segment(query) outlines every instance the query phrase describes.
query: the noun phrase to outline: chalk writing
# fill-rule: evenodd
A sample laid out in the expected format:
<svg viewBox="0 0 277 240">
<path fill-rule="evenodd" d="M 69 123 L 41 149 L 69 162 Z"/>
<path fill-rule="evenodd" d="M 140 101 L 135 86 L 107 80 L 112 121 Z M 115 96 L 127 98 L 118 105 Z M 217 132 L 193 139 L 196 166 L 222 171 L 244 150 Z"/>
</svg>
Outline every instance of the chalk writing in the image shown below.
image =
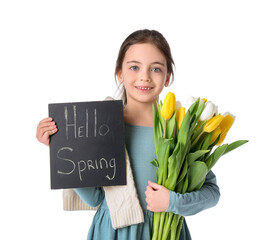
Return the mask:
<svg viewBox="0 0 277 240">
<path fill-rule="evenodd" d="M 66 105 L 64 108 L 65 128 L 67 141 L 69 138 L 69 127 L 73 127 L 73 137 L 76 138 L 80 138 L 84 137 L 88 138 L 89 136 L 89 113 L 88 109 L 85 109 L 85 125 L 79 126 L 77 124 L 77 108 L 74 104 L 72 107 L 73 111 L 73 115 L 72 118 L 73 122 L 69 124 L 69 119 L 70 117 L 68 112 L 68 108 Z M 106 124 L 101 124 L 98 129 L 98 132 L 97 129 L 97 110 L 95 107 L 94 112 L 94 137 L 97 137 L 98 134 L 103 137 L 107 135 L 109 133 L 110 129 L 108 125 Z"/>
<path fill-rule="evenodd" d="M 115 158 L 111 158 L 108 162 L 105 158 L 101 158 L 99 161 L 98 159 L 92 160 L 81 160 L 77 161 L 77 167 L 78 175 L 81 182 L 82 180 L 82 173 L 86 170 L 88 171 L 101 169 L 106 168 L 106 169 L 110 168 L 114 171 L 113 172 L 112 176 L 106 175 L 107 180 L 113 180 L 116 174 L 116 163 Z M 60 174 L 64 175 L 68 175 L 72 174 L 76 170 L 76 166 L 75 161 L 72 160 L 61 156 L 63 151 L 67 150 L 71 152 L 75 151 L 71 148 L 69 147 L 63 147 L 58 150 L 57 154 L 57 158 L 63 161 L 70 163 L 71 166 L 70 171 L 64 172 L 60 170 L 57 170 L 57 173 Z M 104 163 L 104 168 L 103 166 Z"/>
</svg>

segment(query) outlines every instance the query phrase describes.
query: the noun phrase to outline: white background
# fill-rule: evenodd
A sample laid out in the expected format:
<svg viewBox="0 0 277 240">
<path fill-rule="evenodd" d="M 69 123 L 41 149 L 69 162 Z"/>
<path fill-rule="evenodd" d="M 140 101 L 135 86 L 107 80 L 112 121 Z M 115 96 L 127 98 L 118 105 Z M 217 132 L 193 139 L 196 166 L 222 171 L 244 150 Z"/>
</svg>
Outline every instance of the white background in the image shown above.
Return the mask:
<svg viewBox="0 0 277 240">
<path fill-rule="evenodd" d="M 219 112 L 231 111 L 236 117 L 236 121 L 225 141 L 230 142 L 240 139 L 248 139 L 250 143 L 223 157 L 214 169 L 221 192 L 221 199 L 216 207 L 187 218 L 188 225 L 194 240 L 277 239 L 276 226 L 276 140 L 276 93 L 277 39 L 276 32 L 277 14 L 276 1 L 235 0 L 227 1 L 182 1 L 121 1 L 78 1 L 2 0 L 0 4 L 0 40 L 1 118 L 1 145 L 0 180 L 1 188 L 0 209 L 1 223 L 0 239 L 85 239 L 93 217 L 94 212 L 63 212 L 62 207 L 62 192 L 58 190 L 50 190 L 49 149 L 36 141 L 35 135 L 38 122 L 48 115 L 47 107 L 48 103 L 55 102 L 101 100 L 115 92 L 114 67 L 119 47 L 124 39 L 132 32 L 138 29 L 146 28 L 159 30 L 167 39 L 171 46 L 176 65 L 175 80 L 172 86 L 165 90 L 161 98 L 169 91 L 174 91 L 178 99 L 184 102 L 188 96 L 204 97 L 219 105 Z"/>
</svg>

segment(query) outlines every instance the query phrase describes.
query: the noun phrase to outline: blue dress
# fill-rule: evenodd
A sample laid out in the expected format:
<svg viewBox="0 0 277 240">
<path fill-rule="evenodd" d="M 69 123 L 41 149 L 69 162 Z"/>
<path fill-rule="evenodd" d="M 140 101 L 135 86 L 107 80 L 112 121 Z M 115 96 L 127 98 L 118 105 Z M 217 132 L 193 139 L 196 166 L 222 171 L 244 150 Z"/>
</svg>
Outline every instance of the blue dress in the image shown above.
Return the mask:
<svg viewBox="0 0 277 240">
<path fill-rule="evenodd" d="M 153 133 L 153 128 L 151 127 L 136 126 L 125 123 L 125 138 L 126 148 L 128 152 L 131 166 L 140 203 L 144 213 L 144 223 L 134 225 L 116 230 L 112 228 L 109 210 L 106 202 L 104 190 L 101 188 L 86 188 L 74 189 L 83 201 L 90 206 L 94 207 L 101 204 L 94 217 L 86 240 L 96 240 L 100 239 L 115 240 L 151 240 L 151 234 L 153 213 L 146 209 L 147 204 L 145 200 L 145 191 L 149 180 L 156 182 L 156 169 L 150 162 L 156 158 Z M 165 211 L 171 212 L 185 216 L 189 216 L 216 205 L 219 199 L 219 190 L 216 181 L 215 175 L 210 171 L 207 176 L 206 181 L 201 190 L 183 195 L 171 191 L 168 209 Z M 180 237 L 183 240 L 190 240 L 191 238 L 186 222 L 184 221 Z"/>
</svg>

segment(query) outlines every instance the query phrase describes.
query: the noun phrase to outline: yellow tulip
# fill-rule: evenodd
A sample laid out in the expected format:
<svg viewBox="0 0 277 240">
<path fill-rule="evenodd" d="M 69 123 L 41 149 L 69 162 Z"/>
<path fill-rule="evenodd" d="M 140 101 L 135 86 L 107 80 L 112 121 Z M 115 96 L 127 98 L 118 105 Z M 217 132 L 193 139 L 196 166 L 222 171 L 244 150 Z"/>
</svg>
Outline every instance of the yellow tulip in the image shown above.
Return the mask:
<svg viewBox="0 0 277 240">
<path fill-rule="evenodd" d="M 213 144 L 218 137 L 221 133 L 221 129 L 222 128 L 218 127 L 213 131 L 212 137 L 210 143 L 211 144 Z"/>
<path fill-rule="evenodd" d="M 235 117 L 230 114 L 226 114 L 228 115 L 224 116 L 219 126 L 221 129 L 221 135 L 218 143 L 217 144 L 217 145 L 221 145 L 225 138 L 228 132 L 233 124 L 233 123 L 235 119 Z"/>
<path fill-rule="evenodd" d="M 169 120 L 172 116 L 175 110 L 176 102 L 175 94 L 170 92 L 169 91 L 165 99 L 161 109 L 161 115 L 165 120 Z"/>
<path fill-rule="evenodd" d="M 203 131 L 209 133 L 215 130 L 220 124 L 223 119 L 223 116 L 219 114 L 212 118 L 208 121 L 206 123 L 204 126 Z"/>
<path fill-rule="evenodd" d="M 183 107 L 179 108 L 176 114 L 176 119 L 178 127 L 179 130 L 181 127 L 181 125 L 185 116 L 185 109 L 186 108 Z"/>
</svg>

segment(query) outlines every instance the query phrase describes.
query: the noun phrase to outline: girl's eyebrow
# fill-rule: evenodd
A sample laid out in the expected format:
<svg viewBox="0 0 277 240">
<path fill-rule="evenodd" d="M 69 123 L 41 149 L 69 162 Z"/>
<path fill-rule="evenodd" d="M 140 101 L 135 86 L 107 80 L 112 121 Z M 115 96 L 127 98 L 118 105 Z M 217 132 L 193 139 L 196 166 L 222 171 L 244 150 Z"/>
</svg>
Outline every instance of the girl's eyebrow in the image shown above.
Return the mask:
<svg viewBox="0 0 277 240">
<path fill-rule="evenodd" d="M 141 62 L 133 60 L 131 61 L 127 61 L 127 64 L 131 64 L 136 63 L 137 64 L 141 64 Z M 153 65 L 154 64 L 158 64 L 164 66 L 165 66 L 165 64 L 157 61 L 157 62 L 150 63 Z"/>
<path fill-rule="evenodd" d="M 131 60 L 133 61 L 127 61 L 127 64 L 133 64 L 131 63 L 141 64 L 139 61 Z"/>
<path fill-rule="evenodd" d="M 158 64 L 164 66 L 165 66 L 165 64 L 160 62 L 154 62 L 151 64 Z"/>
</svg>

